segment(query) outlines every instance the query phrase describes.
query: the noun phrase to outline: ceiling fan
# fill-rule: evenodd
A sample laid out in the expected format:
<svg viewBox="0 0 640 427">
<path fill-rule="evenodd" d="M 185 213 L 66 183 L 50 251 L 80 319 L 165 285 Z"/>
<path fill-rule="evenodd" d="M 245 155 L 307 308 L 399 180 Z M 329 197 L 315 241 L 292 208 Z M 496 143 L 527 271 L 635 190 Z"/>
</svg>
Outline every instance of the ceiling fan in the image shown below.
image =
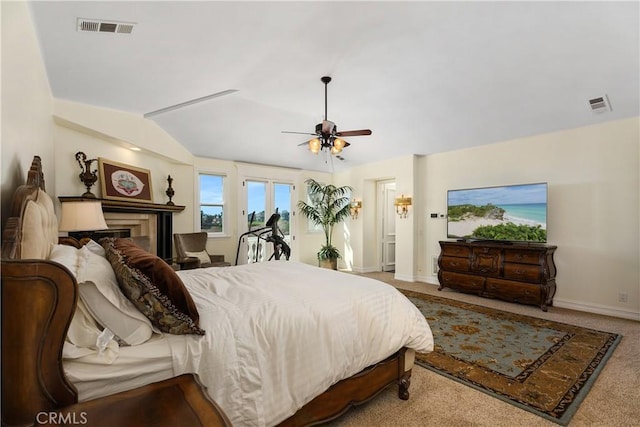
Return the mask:
<svg viewBox="0 0 640 427">
<path fill-rule="evenodd" d="M 321 79 L 325 86 L 325 112 L 323 122 L 315 125 L 315 133 L 302 132 L 282 131 L 284 133 L 311 135 L 315 137 L 298 145 L 300 146 L 307 145 L 310 151 L 316 154 L 323 150 L 327 151 L 334 155 L 338 155 L 344 148 L 351 145 L 341 137 L 364 136 L 371 135 L 372 131 L 368 129 L 347 131 L 343 131 L 339 132 L 335 123 L 327 119 L 327 85 L 332 79 L 328 76 L 323 76 Z M 338 158 L 342 159 L 339 155 Z"/>
</svg>

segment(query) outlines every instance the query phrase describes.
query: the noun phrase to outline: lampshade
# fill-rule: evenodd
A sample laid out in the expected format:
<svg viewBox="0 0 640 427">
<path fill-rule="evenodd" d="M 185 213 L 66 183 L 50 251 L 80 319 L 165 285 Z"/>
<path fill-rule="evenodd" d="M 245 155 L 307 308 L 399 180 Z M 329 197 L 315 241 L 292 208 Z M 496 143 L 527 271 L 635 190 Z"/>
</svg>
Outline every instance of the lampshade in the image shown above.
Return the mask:
<svg viewBox="0 0 640 427">
<path fill-rule="evenodd" d="M 403 194 L 402 196 L 395 199 L 394 204 L 396 206 L 410 206 L 412 203 L 412 198 L 410 197 L 405 197 Z"/>
<path fill-rule="evenodd" d="M 339 138 L 335 138 L 333 142 L 333 146 L 338 149 L 338 152 L 342 151 L 342 150 L 345 146 L 345 141 Z"/>
<path fill-rule="evenodd" d="M 309 150 L 315 154 L 319 153 L 321 146 L 320 140 L 318 138 L 314 138 L 309 141 Z"/>
<path fill-rule="evenodd" d="M 62 203 L 62 210 L 59 230 L 68 232 L 79 231 L 91 231 L 108 229 L 103 213 L 101 202 L 93 200 L 88 200 L 84 201 L 75 201 Z"/>
</svg>

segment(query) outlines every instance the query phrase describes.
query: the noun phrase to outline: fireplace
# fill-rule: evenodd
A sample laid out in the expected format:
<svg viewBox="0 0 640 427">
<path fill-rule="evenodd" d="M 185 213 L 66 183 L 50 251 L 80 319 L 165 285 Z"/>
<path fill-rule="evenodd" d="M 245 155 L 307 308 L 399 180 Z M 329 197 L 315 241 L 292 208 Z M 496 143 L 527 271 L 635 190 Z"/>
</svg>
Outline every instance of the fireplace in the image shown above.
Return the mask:
<svg viewBox="0 0 640 427">
<path fill-rule="evenodd" d="M 102 202 L 102 207 L 106 222 L 110 229 L 129 230 L 130 237 L 137 238 L 148 237 L 149 250 L 161 258 L 169 261 L 173 258 L 172 253 L 173 234 L 172 225 L 173 213 L 182 211 L 186 208 L 182 206 L 156 204 L 150 203 L 121 201 L 117 200 L 97 199 Z M 60 203 L 82 200 L 80 197 L 59 196 Z"/>
<path fill-rule="evenodd" d="M 157 225 L 157 214 L 151 213 L 117 212 L 104 212 L 105 220 L 110 229 L 124 229 L 129 230 L 129 237 L 148 237 L 149 251 L 154 254 L 157 254 L 157 242 L 158 238 Z M 170 252 L 168 258 L 172 258 Z"/>
</svg>

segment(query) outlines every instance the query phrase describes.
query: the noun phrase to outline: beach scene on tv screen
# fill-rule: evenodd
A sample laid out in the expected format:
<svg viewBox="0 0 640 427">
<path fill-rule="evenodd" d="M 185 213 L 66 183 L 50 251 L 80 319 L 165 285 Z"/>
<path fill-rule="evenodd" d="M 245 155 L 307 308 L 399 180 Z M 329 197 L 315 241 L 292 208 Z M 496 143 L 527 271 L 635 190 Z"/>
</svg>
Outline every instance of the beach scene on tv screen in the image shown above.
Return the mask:
<svg viewBox="0 0 640 427">
<path fill-rule="evenodd" d="M 546 242 L 547 188 L 546 183 L 538 184 L 516 185 L 510 186 L 457 190 L 449 190 L 448 195 L 448 238 L 454 238 Z"/>
</svg>

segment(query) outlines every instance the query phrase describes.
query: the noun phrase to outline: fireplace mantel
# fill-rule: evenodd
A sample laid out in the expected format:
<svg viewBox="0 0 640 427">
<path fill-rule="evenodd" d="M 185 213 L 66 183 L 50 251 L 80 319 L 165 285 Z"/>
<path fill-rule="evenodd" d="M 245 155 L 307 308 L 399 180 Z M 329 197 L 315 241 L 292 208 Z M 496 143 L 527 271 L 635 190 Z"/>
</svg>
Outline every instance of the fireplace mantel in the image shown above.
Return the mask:
<svg viewBox="0 0 640 427">
<path fill-rule="evenodd" d="M 185 206 L 159 204 L 144 202 L 136 202 L 96 198 L 91 200 L 96 200 L 101 202 L 103 212 L 126 213 L 141 213 L 154 214 L 157 220 L 156 251 L 158 256 L 168 261 L 172 260 L 172 240 L 173 236 L 172 227 L 172 214 L 185 210 Z M 60 203 L 88 200 L 79 196 L 58 196 Z"/>
<path fill-rule="evenodd" d="M 59 196 L 58 198 L 61 203 L 88 200 L 96 200 L 102 202 L 103 211 L 116 212 L 180 212 L 184 210 L 186 206 L 159 204 L 144 202 L 135 202 L 97 198 L 93 199 L 87 199 L 80 196 Z"/>
</svg>

